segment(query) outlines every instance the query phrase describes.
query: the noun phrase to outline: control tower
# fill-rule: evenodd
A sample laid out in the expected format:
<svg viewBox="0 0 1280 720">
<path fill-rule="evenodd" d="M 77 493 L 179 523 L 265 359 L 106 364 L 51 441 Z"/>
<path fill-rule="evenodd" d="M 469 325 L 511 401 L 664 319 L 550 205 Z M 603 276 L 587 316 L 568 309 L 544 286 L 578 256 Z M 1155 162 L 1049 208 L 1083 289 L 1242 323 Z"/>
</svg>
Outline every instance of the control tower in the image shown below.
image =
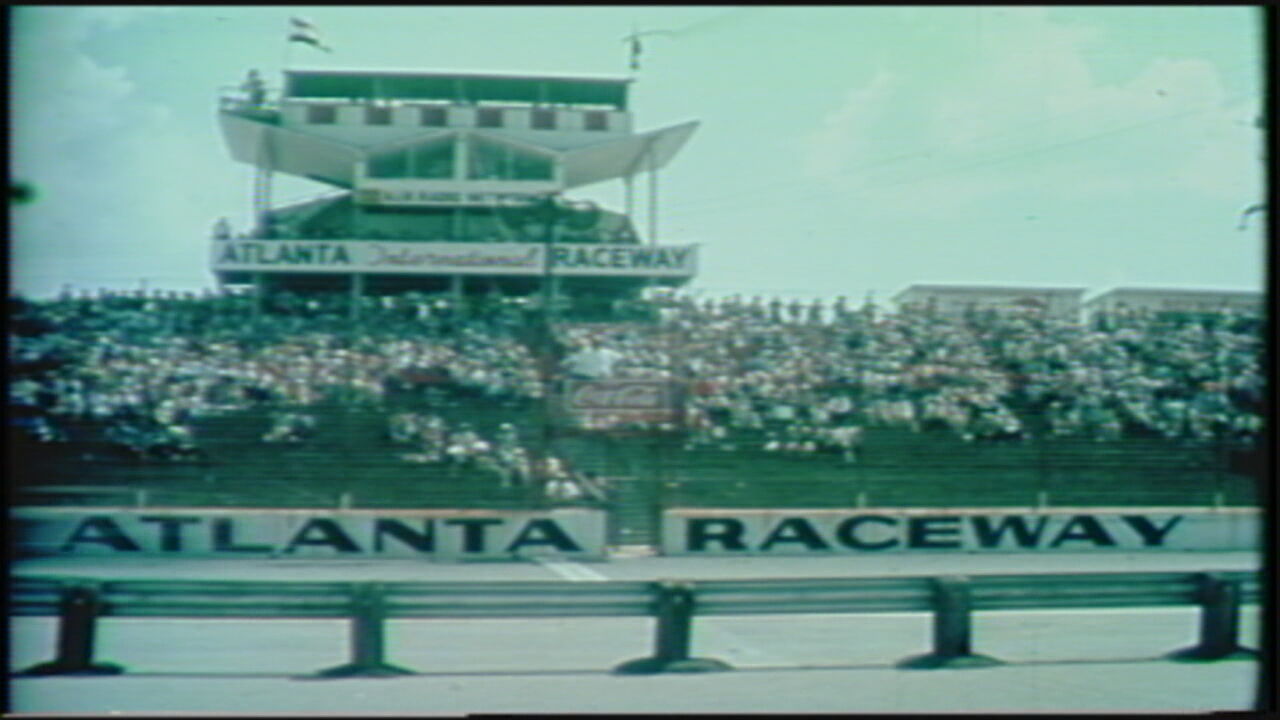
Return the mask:
<svg viewBox="0 0 1280 720">
<path fill-rule="evenodd" d="M 697 121 L 635 133 L 627 96 L 630 79 L 377 71 L 285 70 L 281 88 L 268 89 L 254 73 L 238 90 L 223 92 L 217 117 L 233 159 L 255 166 L 254 226 L 237 233 L 223 225 L 212 240 L 211 267 L 220 283 L 297 291 L 350 291 L 353 297 L 408 291 L 534 295 L 549 301 L 589 294 L 628 298 L 648 284 L 681 285 L 696 274 L 697 247 L 656 243 L 656 172 L 669 163 L 697 128 Z M 274 173 L 303 177 L 334 187 L 334 192 L 310 201 L 275 208 L 270 198 Z M 624 184 L 625 208 L 620 212 L 566 199 L 566 191 L 616 179 Z M 642 239 L 631 219 L 635 178 L 649 176 L 650 237 Z"/>
</svg>

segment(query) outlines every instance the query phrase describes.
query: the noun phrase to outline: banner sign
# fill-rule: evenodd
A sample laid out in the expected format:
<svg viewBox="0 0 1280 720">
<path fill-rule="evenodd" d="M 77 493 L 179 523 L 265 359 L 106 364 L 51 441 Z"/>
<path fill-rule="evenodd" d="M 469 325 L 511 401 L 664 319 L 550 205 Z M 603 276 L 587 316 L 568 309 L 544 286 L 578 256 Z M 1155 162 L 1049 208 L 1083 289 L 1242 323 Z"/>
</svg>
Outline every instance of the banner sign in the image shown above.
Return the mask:
<svg viewBox="0 0 1280 720">
<path fill-rule="evenodd" d="M 379 186 L 368 180 L 364 180 L 353 194 L 354 202 L 363 205 L 414 206 L 421 207 L 443 206 L 447 207 L 460 206 L 490 207 L 499 202 L 510 200 L 527 202 L 531 199 L 561 189 L 558 184 L 551 182 L 539 183 L 521 182 L 525 187 L 522 192 L 485 192 L 446 190 L 418 187 L 405 187 L 402 180 L 396 185 Z"/>
<path fill-rule="evenodd" d="M 1132 509 L 1086 509 L 1019 512 L 1000 510 L 733 510 L 685 509 L 667 510 L 663 515 L 662 552 L 669 555 L 821 555 L 896 552 L 1046 552 L 1197 550 L 1256 550 L 1260 545 L 1260 514 L 1258 510 Z"/>
<path fill-rule="evenodd" d="M 11 513 L 19 553 L 109 556 L 262 556 L 356 558 L 379 557 L 418 557 L 459 560 L 553 556 L 577 559 L 605 559 L 605 512 L 591 509 L 569 509 L 540 512 L 501 512 L 452 510 L 420 511 L 215 509 L 203 508 L 132 510 L 51 507 L 14 509 Z"/>
<path fill-rule="evenodd" d="M 692 277 L 696 272 L 696 246 L 672 246 L 597 244 L 557 244 L 551 248 L 552 273 L 562 276 L 627 276 Z"/>
<path fill-rule="evenodd" d="M 212 241 L 211 269 L 215 271 L 244 271 L 293 273 L 468 275 L 512 275 L 539 276 L 545 274 L 544 245 L 540 243 L 407 242 L 343 240 L 266 240 L 229 239 Z M 681 277 L 692 277 L 696 272 L 697 246 L 667 246 L 608 244 L 555 244 L 551 245 L 551 272 L 558 276 Z"/>
<path fill-rule="evenodd" d="M 569 418 L 579 426 L 594 429 L 607 429 L 630 423 L 672 423 L 678 421 L 682 404 L 680 389 L 675 383 L 653 380 L 610 379 L 606 380 L 566 380 L 562 406 Z"/>
</svg>

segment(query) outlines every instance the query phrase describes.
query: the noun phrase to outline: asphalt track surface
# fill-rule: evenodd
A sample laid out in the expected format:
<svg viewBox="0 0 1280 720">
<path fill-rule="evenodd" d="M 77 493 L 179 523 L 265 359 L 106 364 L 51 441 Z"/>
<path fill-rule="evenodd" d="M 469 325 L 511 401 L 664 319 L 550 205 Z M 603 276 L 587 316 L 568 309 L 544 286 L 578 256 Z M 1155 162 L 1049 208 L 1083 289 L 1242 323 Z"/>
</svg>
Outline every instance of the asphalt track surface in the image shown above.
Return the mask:
<svg viewBox="0 0 1280 720">
<path fill-rule="evenodd" d="M 124 665 L 129 673 L 117 676 L 9 678 L 9 714 L 119 716 L 152 714 L 422 716 L 474 713 L 893 713 L 1080 712 L 1173 713 L 1248 710 L 1254 701 L 1259 664 L 1250 660 L 1178 664 L 1163 654 L 1195 643 L 1199 612 L 1193 608 L 1110 610 L 987 612 L 973 616 L 974 650 L 1006 662 L 982 669 L 899 670 L 894 662 L 929 649 L 931 620 L 927 614 L 714 616 L 694 619 L 692 655 L 721 659 L 735 668 L 727 672 L 618 677 L 609 671 L 620 662 L 650 655 L 654 622 L 647 618 L 579 618 L 388 621 L 387 659 L 419 674 L 391 678 L 301 679 L 312 672 L 345 662 L 348 650 L 345 620 L 105 619 L 98 629 L 98 659 Z M 1262 562 L 1255 553 L 971 554 L 801 558 L 671 558 L 640 556 L 625 551 L 606 562 L 493 562 L 257 560 L 30 559 L 11 565 L 16 574 L 130 578 L 349 580 L 599 580 L 822 577 L 1143 570 L 1251 570 Z M 49 659 L 56 641 L 55 619 L 15 618 L 10 624 L 10 671 Z M 1257 647 L 1261 611 L 1246 605 L 1242 620 L 1242 642 Z"/>
</svg>

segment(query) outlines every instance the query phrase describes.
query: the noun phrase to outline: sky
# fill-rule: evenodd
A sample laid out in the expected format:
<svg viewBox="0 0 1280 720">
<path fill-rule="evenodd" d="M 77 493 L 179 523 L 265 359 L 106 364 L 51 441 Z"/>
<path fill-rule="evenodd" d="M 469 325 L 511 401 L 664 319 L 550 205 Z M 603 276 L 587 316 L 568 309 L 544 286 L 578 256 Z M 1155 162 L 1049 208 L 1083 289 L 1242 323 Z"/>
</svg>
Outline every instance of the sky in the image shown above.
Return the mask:
<svg viewBox="0 0 1280 720">
<path fill-rule="evenodd" d="M 64 287 L 193 290 L 216 286 L 207 264 L 210 229 L 224 215 L 238 231 L 249 225 L 253 169 L 230 159 L 216 121 L 217 98 L 255 67 L 277 88 L 284 68 L 485 72 L 630 77 L 635 128 L 645 131 L 697 119 L 701 127 L 658 177 L 658 244 L 699 244 L 699 274 L 687 288 L 700 296 L 887 299 L 914 282 L 1084 288 L 1088 296 L 1119 286 L 1256 290 L 1265 288 L 1265 213 L 1241 214 L 1265 198 L 1261 14 L 1247 6 L 923 6 L 649 6 L 83 6 L 14 8 L 11 20 L 11 177 L 35 188 L 35 199 L 11 208 L 11 293 L 48 298 Z M 622 210 L 622 183 L 614 181 L 568 191 L 567 196 Z M 276 205 L 325 194 L 325 185 L 277 176 Z M 293 15 L 310 20 L 332 53 L 286 41 Z M 648 242 L 648 176 L 637 178 L 636 226 Z M 667 31 L 645 36 L 638 70 L 631 72 L 625 36 L 634 31 Z"/>
</svg>

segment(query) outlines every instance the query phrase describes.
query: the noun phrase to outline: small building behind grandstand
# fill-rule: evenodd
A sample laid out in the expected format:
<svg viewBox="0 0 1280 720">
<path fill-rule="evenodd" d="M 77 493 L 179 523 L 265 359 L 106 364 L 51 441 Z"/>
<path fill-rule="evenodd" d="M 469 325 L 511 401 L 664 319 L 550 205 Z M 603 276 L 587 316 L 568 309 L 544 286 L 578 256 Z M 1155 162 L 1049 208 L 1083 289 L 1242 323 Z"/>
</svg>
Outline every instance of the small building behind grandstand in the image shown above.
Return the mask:
<svg viewBox="0 0 1280 720">
<path fill-rule="evenodd" d="M 893 297 L 892 301 L 901 309 L 927 309 L 947 317 L 960 317 L 969 312 L 991 309 L 1015 309 L 1042 310 L 1046 316 L 1058 319 L 1079 320 L 1085 290 L 1081 288 L 931 284 L 913 284 Z"/>
<path fill-rule="evenodd" d="M 1207 289 L 1119 287 L 1110 290 L 1093 297 L 1084 303 L 1084 310 L 1095 318 L 1101 313 L 1118 313 L 1143 311 L 1157 315 L 1166 314 L 1204 315 L 1228 312 L 1240 314 L 1260 314 L 1263 309 L 1263 296 L 1260 292 Z"/>
</svg>

